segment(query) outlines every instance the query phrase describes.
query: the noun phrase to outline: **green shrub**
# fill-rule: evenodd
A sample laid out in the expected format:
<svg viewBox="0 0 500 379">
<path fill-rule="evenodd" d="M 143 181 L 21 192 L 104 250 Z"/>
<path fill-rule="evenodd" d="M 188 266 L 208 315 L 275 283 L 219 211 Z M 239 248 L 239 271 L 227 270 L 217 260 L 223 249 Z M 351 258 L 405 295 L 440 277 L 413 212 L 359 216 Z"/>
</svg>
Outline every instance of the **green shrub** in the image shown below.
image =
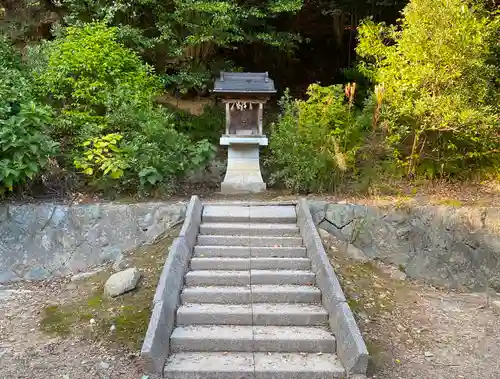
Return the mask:
<svg viewBox="0 0 500 379">
<path fill-rule="evenodd" d="M 168 107 L 173 112 L 175 129 L 180 132 L 188 134 L 193 140 L 198 141 L 205 139 L 215 144 L 217 143 L 224 129 L 225 121 L 225 113 L 223 109 L 217 106 L 206 105 L 203 111 L 200 115 L 194 115 L 186 111 L 172 107 Z"/>
<path fill-rule="evenodd" d="M 84 139 L 94 137 L 94 133 L 121 131 L 121 125 L 110 123 L 109 117 L 121 106 L 127 105 L 136 108 L 149 106 L 160 87 L 160 82 L 149 67 L 132 51 L 128 49 L 117 41 L 117 29 L 108 27 L 101 23 L 91 23 L 78 27 L 68 27 L 63 35 L 47 46 L 48 62 L 46 68 L 40 72 L 39 79 L 40 84 L 48 98 L 59 111 L 59 132 L 65 135 L 70 134 Z"/>
<path fill-rule="evenodd" d="M 113 179 L 121 178 L 124 174 L 124 170 L 129 169 L 128 157 L 124 150 L 120 145 L 120 141 L 124 138 L 119 134 L 113 133 L 100 137 L 96 137 L 86 141 L 81 145 L 85 150 L 81 157 L 75 158 L 74 163 L 76 168 L 81 170 L 85 175 L 93 175 L 100 172 L 100 176 L 104 177 L 108 176 Z"/>
<path fill-rule="evenodd" d="M 359 29 L 359 44 L 356 50 L 363 60 L 359 68 L 375 81 L 384 87 L 384 100 L 378 127 L 385 133 L 384 141 L 392 151 L 393 160 L 408 176 L 423 175 L 432 178 L 438 176 L 459 175 L 483 168 L 500 168 L 500 135 L 498 131 L 500 123 L 500 88 L 495 82 L 500 75 L 499 52 L 500 18 L 498 13 L 489 13 L 479 1 L 449 0 L 412 0 L 404 10 L 402 24 L 398 27 L 376 24 L 369 20 L 364 22 Z"/>
<path fill-rule="evenodd" d="M 18 56 L 10 45 L 8 41 L 0 36 L 0 194 L 6 190 L 13 190 L 14 186 L 22 184 L 31 179 L 45 167 L 49 158 L 55 154 L 58 145 L 48 137 L 47 130 L 52 121 L 52 111 L 49 107 L 43 106 L 34 102 L 29 75 Z"/>
<path fill-rule="evenodd" d="M 307 88 L 309 98 L 305 100 L 292 100 L 287 93 L 281 100 L 282 114 L 278 122 L 273 125 L 270 143 L 271 154 L 269 160 L 274 172 L 270 181 L 283 183 L 286 187 L 299 191 L 318 191 L 331 190 L 341 183 L 344 177 L 354 169 L 356 152 L 362 143 L 363 137 L 363 126 L 358 122 L 353 106 L 354 94 L 346 104 L 344 92 L 341 86 L 322 87 L 316 83 Z"/>
<path fill-rule="evenodd" d="M 67 28 L 65 32 L 45 49 L 48 59 L 46 68 L 38 69 L 38 82 L 46 97 L 57 110 L 59 119 L 53 134 L 65 141 L 65 150 L 75 168 L 89 177 L 92 183 L 104 189 L 116 186 L 117 180 L 121 189 L 126 190 L 136 187 L 147 189 L 153 186 L 164 186 L 170 188 L 177 179 L 197 165 L 202 165 L 213 151 L 212 146 L 203 140 L 195 144 L 185 135 L 175 130 L 175 119 L 170 111 L 154 106 L 154 98 L 161 86 L 158 78 L 152 71 L 134 52 L 117 42 L 118 29 L 108 27 L 100 22 Z"/>
<path fill-rule="evenodd" d="M 165 109 L 157 109 L 137 115 L 143 119 L 137 121 L 143 128 L 131 134 L 127 144 L 127 150 L 130 154 L 130 169 L 135 177 L 139 177 L 141 189 L 161 185 L 168 189 L 175 185 L 177 180 L 190 171 L 204 165 L 208 159 L 213 158 L 214 146 L 206 140 L 195 142 L 185 134 L 181 133 L 174 129 L 175 116 Z"/>
<path fill-rule="evenodd" d="M 218 72 L 219 59 L 222 48 L 239 49 L 243 46 L 251 44 L 267 45 L 285 50 L 293 47 L 299 39 L 297 35 L 281 28 L 272 20 L 297 13 L 303 6 L 303 0 L 242 1 L 186 0 L 143 0 L 139 1 L 71 0 L 64 0 L 65 12 L 65 21 L 71 25 L 78 25 L 81 21 L 104 20 L 109 24 L 119 27 L 119 33 L 122 40 L 155 62 L 160 72 L 165 74 L 165 84 L 172 86 L 182 93 L 192 90 L 202 90 L 211 85 L 213 74 Z"/>
</svg>

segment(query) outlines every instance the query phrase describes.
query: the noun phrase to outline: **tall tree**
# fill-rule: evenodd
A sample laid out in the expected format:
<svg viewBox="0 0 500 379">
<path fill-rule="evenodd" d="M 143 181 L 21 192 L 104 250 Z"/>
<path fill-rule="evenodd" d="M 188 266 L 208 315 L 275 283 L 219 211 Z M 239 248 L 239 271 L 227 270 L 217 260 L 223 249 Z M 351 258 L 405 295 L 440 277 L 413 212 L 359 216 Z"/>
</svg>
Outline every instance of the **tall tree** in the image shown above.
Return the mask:
<svg viewBox="0 0 500 379">
<path fill-rule="evenodd" d="M 42 0 L 38 1 L 28 0 L 0 0 L 0 32 L 10 37 L 10 39 L 16 42 L 25 42 L 30 40 L 50 37 L 50 30 L 52 25 L 56 22 L 60 20 L 60 13 L 62 9 L 58 6 L 54 0 Z"/>
<path fill-rule="evenodd" d="M 500 112 L 498 106 L 500 102 L 500 88 L 497 81 L 500 76 L 500 15 L 494 11 L 489 11 L 482 0 L 412 0 L 404 11 L 401 25 L 388 27 L 367 20 L 360 29 L 360 41 L 357 51 L 364 58 L 360 67 L 385 88 L 384 101 L 385 117 L 384 128 L 388 134 L 387 140 L 394 149 L 393 155 L 406 170 L 408 175 L 423 174 L 428 176 L 456 174 L 475 168 L 500 167 L 500 136 L 499 132 Z"/>
<path fill-rule="evenodd" d="M 252 0 L 248 1 L 230 0 L 137 0 L 133 1 L 117 0 L 110 5 L 108 1 L 100 0 L 63 0 L 62 4 L 67 8 L 68 14 L 65 19 L 67 23 L 74 24 L 95 19 L 105 20 L 109 24 L 119 27 L 121 35 L 125 43 L 138 49 L 154 64 L 160 73 L 170 73 L 170 80 L 187 87 L 200 87 L 207 78 L 206 73 L 217 64 L 216 54 L 220 48 L 235 48 L 240 45 L 256 42 L 280 48 L 287 48 L 297 40 L 297 36 L 284 30 L 279 30 L 269 21 L 281 16 L 296 13 L 303 5 L 303 0 Z"/>
</svg>

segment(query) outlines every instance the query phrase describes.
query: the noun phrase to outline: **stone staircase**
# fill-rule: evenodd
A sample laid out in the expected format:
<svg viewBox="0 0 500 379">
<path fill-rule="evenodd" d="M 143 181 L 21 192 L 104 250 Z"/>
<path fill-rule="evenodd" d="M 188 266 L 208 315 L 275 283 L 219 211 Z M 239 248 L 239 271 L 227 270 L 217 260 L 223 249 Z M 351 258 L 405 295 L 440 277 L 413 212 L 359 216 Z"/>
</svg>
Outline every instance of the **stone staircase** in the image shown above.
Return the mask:
<svg viewBox="0 0 500 379">
<path fill-rule="evenodd" d="M 141 351 L 141 355 L 152 372 L 163 373 L 163 379 L 332 379 L 336 378 L 365 379 L 368 357 L 366 347 L 319 236 L 306 200 L 302 199 L 293 205 L 272 205 L 267 203 L 203 204 L 193 195 L 187 208 L 185 221 L 178 237 L 173 241 L 155 293 L 150 321 Z"/>
<path fill-rule="evenodd" d="M 170 355 L 164 368 L 164 377 L 170 379 L 244 379 L 248 378 L 319 379 L 345 378 L 345 371 L 336 354 L 336 341 L 328 326 L 329 315 L 321 303 L 321 293 L 315 284 L 315 278 L 298 226 L 295 206 L 236 206 L 206 205 L 203 209 L 201 225 L 181 294 L 181 303 L 177 310 L 176 323 L 170 338 Z"/>
</svg>

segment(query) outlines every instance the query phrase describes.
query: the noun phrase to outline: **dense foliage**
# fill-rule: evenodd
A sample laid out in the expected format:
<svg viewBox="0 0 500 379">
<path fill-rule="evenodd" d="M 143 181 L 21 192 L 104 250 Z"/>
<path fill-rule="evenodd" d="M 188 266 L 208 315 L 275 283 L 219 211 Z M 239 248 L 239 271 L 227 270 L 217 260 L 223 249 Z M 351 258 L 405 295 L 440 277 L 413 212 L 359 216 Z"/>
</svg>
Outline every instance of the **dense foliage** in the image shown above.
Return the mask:
<svg viewBox="0 0 500 379">
<path fill-rule="evenodd" d="M 96 20 L 105 21 L 108 25 L 118 27 L 120 40 L 138 52 L 163 77 L 165 84 L 181 92 L 205 87 L 211 74 L 223 68 L 243 67 L 247 70 L 269 71 L 282 88 L 288 86 L 306 88 L 308 83 L 318 81 L 334 83 L 342 68 L 354 62 L 355 28 L 361 18 L 372 16 L 381 21 L 393 21 L 407 0 L 216 0 L 138 0 L 134 1 L 74 0 L 0 0 L 0 34 L 3 30 L 16 42 L 50 39 L 57 35 L 58 26 L 78 25 Z"/>
<path fill-rule="evenodd" d="M 46 47 L 48 64 L 39 72 L 38 81 L 40 89 L 58 111 L 57 126 L 64 135 L 77 136 L 83 138 L 93 136 L 97 133 L 105 133 L 124 129 L 117 114 L 128 111 L 124 108 L 142 109 L 151 105 L 153 98 L 160 86 L 150 67 L 144 64 L 139 57 L 117 41 L 117 30 L 98 23 L 94 23 L 78 27 L 68 27 L 63 37 L 57 39 Z"/>
<path fill-rule="evenodd" d="M 298 191 L 334 190 L 343 184 L 363 181 L 369 175 L 409 178 L 461 177 L 483 172 L 498 174 L 500 163 L 500 21 L 497 2 L 478 0 L 171 0 L 106 1 L 102 0 L 0 0 L 0 191 L 10 190 L 56 171 L 84 186 L 132 191 L 169 190 L 194 171 L 202 170 L 212 156 L 224 123 L 224 111 L 215 105 L 193 115 L 174 106 L 192 95 L 206 96 L 215 74 L 222 69 L 270 72 L 279 89 L 290 88 L 281 101 L 282 114 L 272 127 L 267 161 L 273 181 Z"/>
<path fill-rule="evenodd" d="M 404 176 L 408 178 L 465 177 L 480 171 L 494 172 L 497 176 L 500 169 L 500 88 L 497 81 L 500 76 L 500 19 L 497 12 L 488 10 L 481 1 L 444 0 L 412 0 L 402 14 L 401 24 L 392 27 L 366 19 L 359 28 L 359 43 L 356 50 L 360 57 L 357 74 L 365 77 L 364 83 L 372 83 L 372 93 L 365 99 L 352 100 L 352 85 L 346 86 L 346 98 L 342 94 L 340 88 L 310 86 L 307 101 L 283 99 L 284 107 L 282 116 L 275 126 L 271 142 L 272 153 L 270 163 L 275 171 L 274 178 L 279 179 L 288 187 L 298 190 L 329 190 L 340 184 L 346 177 L 359 179 L 359 175 L 374 170 L 380 175 Z M 356 112 L 350 108 L 354 101 L 360 110 Z"/>
<path fill-rule="evenodd" d="M 102 1 L 65 0 L 61 3 L 69 11 L 64 20 L 70 24 L 78 25 L 83 21 L 102 20 L 119 28 L 122 41 L 142 53 L 150 61 L 154 63 L 158 71 L 163 74 L 166 86 L 174 86 L 183 93 L 192 88 L 200 90 L 207 86 L 211 79 L 211 73 L 227 65 L 226 60 L 216 54 L 220 48 L 232 47 L 242 43 L 262 43 L 285 49 L 298 38 L 293 33 L 278 30 L 268 21 L 282 14 L 293 14 L 302 8 L 302 0 L 276 0 L 243 2 L 234 0 L 186 0 L 118 1 L 112 2 Z"/>
<path fill-rule="evenodd" d="M 47 134 L 48 129 L 53 119 L 51 108 L 38 103 L 34 98 L 32 85 L 26 67 L 22 64 L 19 56 L 5 39 L 0 38 L 0 194 L 6 190 L 12 190 L 14 186 L 25 183 L 29 179 L 33 179 L 47 164 L 48 160 L 56 153 L 57 145 Z"/>
<path fill-rule="evenodd" d="M 353 106 L 355 87 L 350 85 L 346 87 L 349 95 L 346 102 L 344 89 L 340 86 L 322 87 L 316 84 L 309 86 L 307 100 L 293 100 L 287 95 L 281 100 L 282 114 L 280 118 L 273 128 L 270 144 L 273 173 L 272 180 L 281 181 L 288 187 L 300 191 L 317 191 L 332 190 L 353 167 L 357 151 L 362 144 L 365 126 L 361 115 L 357 115 Z"/>
<path fill-rule="evenodd" d="M 134 185 L 138 182 L 141 187 L 163 184 L 169 186 L 184 172 L 204 163 L 213 150 L 206 140 L 193 144 L 188 137 L 175 131 L 171 114 L 155 106 L 153 101 L 160 88 L 159 80 L 151 68 L 147 65 L 132 51 L 117 41 L 118 29 L 106 26 L 102 23 L 92 23 L 77 27 L 68 27 L 62 36 L 46 47 L 47 65 L 37 72 L 37 80 L 40 90 L 59 115 L 53 129 L 54 135 L 65 140 L 65 152 L 72 156 L 74 166 L 83 173 L 107 185 L 109 179 L 121 179 L 124 185 Z"/>
<path fill-rule="evenodd" d="M 383 130 L 385 139 L 391 155 L 408 176 L 425 175 L 431 178 L 441 175 L 454 175 L 482 168 L 500 168 L 500 89 L 496 81 L 500 76 L 499 53 L 500 41 L 500 19 L 498 14 L 488 12 L 480 1 L 449 0 L 413 0 L 404 10 L 402 24 L 397 27 L 366 21 L 360 26 L 357 52 L 363 59 L 361 69 L 377 82 L 384 85 L 384 104 L 379 127 Z"/>
</svg>

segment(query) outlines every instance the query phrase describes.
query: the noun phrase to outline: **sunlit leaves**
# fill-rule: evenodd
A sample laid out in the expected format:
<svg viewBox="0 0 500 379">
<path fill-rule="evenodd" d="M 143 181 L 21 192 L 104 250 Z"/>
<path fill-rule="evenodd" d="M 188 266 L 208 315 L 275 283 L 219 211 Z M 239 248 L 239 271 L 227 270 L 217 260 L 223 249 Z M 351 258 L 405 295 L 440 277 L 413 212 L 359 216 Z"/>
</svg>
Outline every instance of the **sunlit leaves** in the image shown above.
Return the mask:
<svg viewBox="0 0 500 379">
<path fill-rule="evenodd" d="M 383 113 L 389 134 L 385 140 L 397 151 L 394 155 L 401 159 L 398 163 L 407 168 L 407 174 L 411 176 L 418 174 L 421 166 L 423 174 L 459 175 L 468 170 L 500 166 L 500 154 L 490 154 L 500 149 L 500 136 L 498 132 L 500 116 L 500 89 L 494 84 L 500 74 L 499 53 L 500 18 L 498 14 L 489 12 L 478 1 L 448 0 L 412 0 L 403 12 L 403 18 L 399 27 L 389 27 L 366 20 L 359 29 L 359 44 L 356 51 L 363 58 L 359 68 L 377 83 L 383 83 L 385 88 Z"/>
</svg>

